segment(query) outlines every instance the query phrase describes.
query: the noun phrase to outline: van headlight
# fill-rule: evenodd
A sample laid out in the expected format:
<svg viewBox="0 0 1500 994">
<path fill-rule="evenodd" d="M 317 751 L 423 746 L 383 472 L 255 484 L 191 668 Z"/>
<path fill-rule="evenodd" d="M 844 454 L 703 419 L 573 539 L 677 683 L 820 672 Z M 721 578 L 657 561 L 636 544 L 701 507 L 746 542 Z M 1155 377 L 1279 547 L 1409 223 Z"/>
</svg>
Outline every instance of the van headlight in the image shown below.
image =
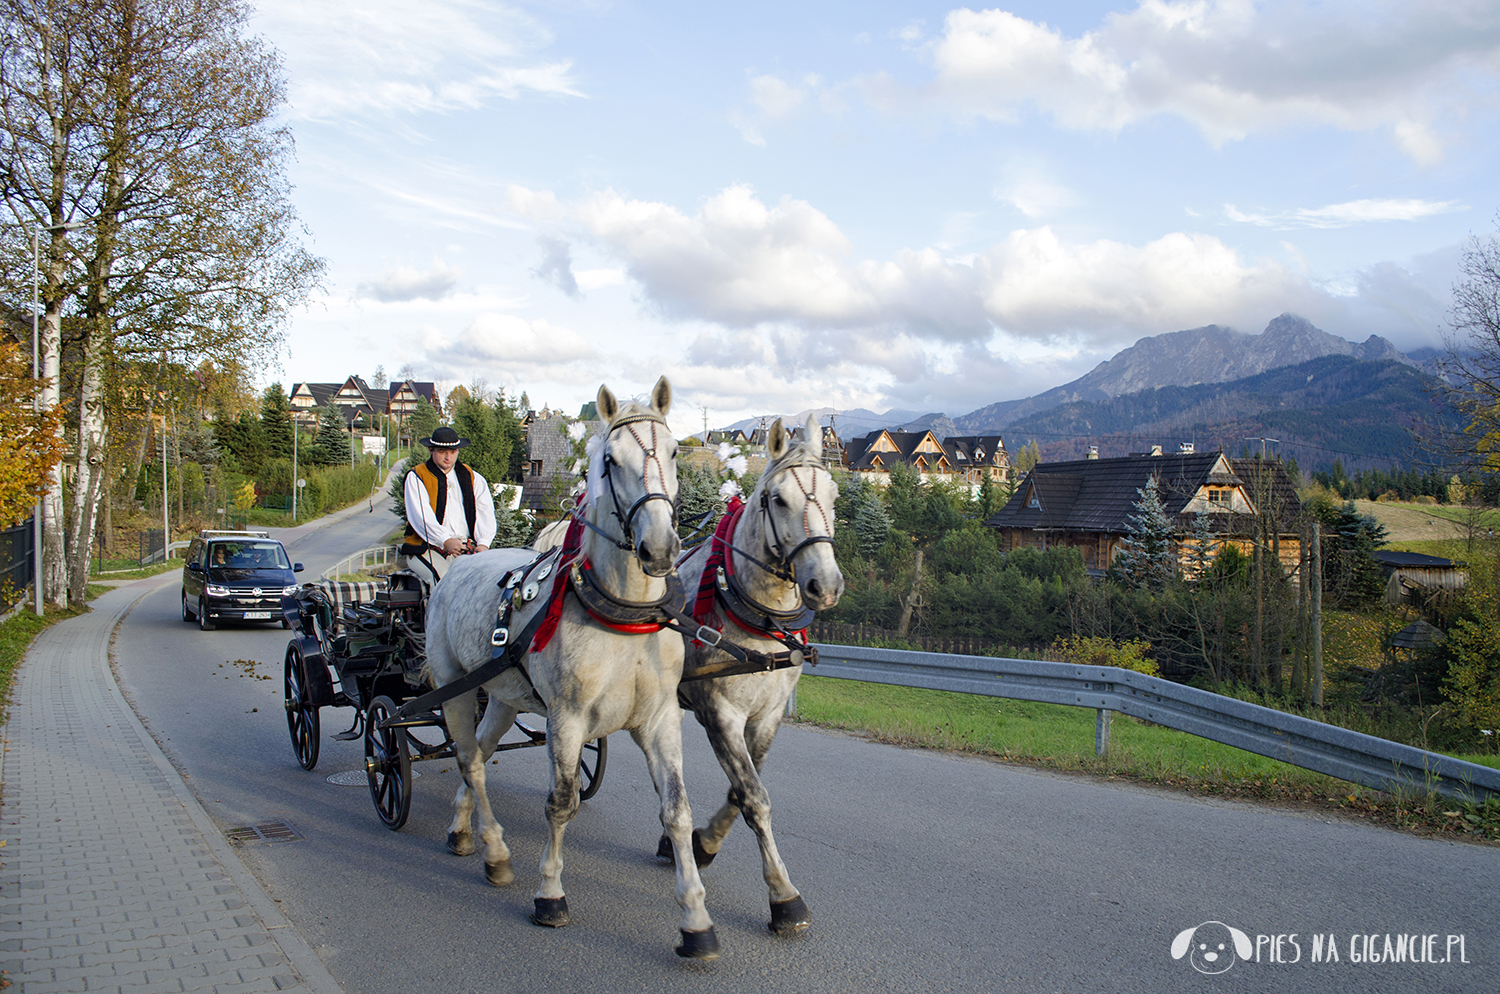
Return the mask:
<svg viewBox="0 0 1500 994">
<path fill-rule="evenodd" d="M 297 585 L 290 585 L 282 588 L 282 596 L 291 596 L 295 594 L 298 588 Z"/>
<path fill-rule="evenodd" d="M 227 587 L 213 584 L 207 584 L 205 588 L 206 594 L 213 596 L 224 597 L 229 596 L 230 592 Z"/>
</svg>

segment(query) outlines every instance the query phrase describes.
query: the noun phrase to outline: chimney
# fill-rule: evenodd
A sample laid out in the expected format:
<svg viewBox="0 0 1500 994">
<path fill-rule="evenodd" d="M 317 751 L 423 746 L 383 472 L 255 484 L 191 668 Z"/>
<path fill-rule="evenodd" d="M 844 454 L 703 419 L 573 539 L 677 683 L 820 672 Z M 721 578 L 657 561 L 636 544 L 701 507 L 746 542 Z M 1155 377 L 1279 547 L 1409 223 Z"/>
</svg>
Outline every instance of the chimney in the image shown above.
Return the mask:
<svg viewBox="0 0 1500 994">
<path fill-rule="evenodd" d="M 1195 444 L 1192 442 L 1181 442 L 1178 450 L 1179 454 L 1193 454 L 1195 449 Z"/>
<path fill-rule="evenodd" d="M 1162 446 L 1159 444 L 1153 444 L 1151 448 L 1151 457 L 1160 457 L 1163 453 Z"/>
<path fill-rule="evenodd" d="M 1090 445 L 1088 448 L 1088 453 L 1087 458 L 1090 460 L 1097 460 L 1099 457 L 1097 445 Z"/>
</svg>

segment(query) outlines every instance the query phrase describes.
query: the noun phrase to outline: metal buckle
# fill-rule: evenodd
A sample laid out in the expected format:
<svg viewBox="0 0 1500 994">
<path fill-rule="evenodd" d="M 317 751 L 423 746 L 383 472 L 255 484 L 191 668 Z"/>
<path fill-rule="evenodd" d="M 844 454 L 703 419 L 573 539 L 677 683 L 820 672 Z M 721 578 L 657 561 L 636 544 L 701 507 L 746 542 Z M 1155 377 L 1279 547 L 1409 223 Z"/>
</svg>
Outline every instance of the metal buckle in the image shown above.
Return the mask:
<svg viewBox="0 0 1500 994">
<path fill-rule="evenodd" d="M 500 627 L 493 630 L 491 638 L 491 645 L 494 647 L 502 647 L 506 645 L 508 640 L 508 629 Z"/>
<path fill-rule="evenodd" d="M 722 633 L 705 625 L 701 625 L 694 636 L 694 639 L 710 647 L 717 647 L 722 639 Z"/>
</svg>

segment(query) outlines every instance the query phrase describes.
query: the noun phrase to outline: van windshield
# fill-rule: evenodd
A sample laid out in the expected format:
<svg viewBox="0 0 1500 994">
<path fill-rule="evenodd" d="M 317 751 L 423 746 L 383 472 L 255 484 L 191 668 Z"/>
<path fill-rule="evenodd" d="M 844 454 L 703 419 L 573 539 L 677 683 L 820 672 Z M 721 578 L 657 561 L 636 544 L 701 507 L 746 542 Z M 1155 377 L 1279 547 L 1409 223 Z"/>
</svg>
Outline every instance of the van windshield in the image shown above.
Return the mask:
<svg viewBox="0 0 1500 994">
<path fill-rule="evenodd" d="M 290 563 L 282 546 L 276 541 L 237 541 L 212 543 L 208 559 L 210 566 L 234 569 L 291 569 Z"/>
</svg>

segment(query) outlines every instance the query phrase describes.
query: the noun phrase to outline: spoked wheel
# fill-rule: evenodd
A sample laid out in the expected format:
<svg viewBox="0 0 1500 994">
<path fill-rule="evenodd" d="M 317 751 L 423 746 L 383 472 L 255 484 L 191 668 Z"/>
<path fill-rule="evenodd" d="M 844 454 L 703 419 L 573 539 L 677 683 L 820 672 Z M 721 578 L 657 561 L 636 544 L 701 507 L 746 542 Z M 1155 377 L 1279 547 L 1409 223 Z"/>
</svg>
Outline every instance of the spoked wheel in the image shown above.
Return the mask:
<svg viewBox="0 0 1500 994">
<path fill-rule="evenodd" d="M 580 760 L 580 800 L 587 800 L 596 794 L 600 787 L 607 760 L 607 738 L 603 737 L 584 744 Z"/>
<path fill-rule="evenodd" d="M 399 830 L 407 820 L 410 810 L 411 759 L 406 728 L 381 729 L 379 724 L 395 714 L 399 707 L 387 696 L 378 696 L 371 702 L 365 716 L 365 749 L 367 777 L 372 800 L 381 819 L 392 831 Z"/>
<path fill-rule="evenodd" d="M 318 761 L 320 744 L 320 725 L 319 708 L 311 704 L 305 664 L 299 648 L 293 645 L 288 647 L 285 659 L 284 675 L 285 706 L 290 737 L 295 755 L 303 769 L 311 771 Z"/>
</svg>

